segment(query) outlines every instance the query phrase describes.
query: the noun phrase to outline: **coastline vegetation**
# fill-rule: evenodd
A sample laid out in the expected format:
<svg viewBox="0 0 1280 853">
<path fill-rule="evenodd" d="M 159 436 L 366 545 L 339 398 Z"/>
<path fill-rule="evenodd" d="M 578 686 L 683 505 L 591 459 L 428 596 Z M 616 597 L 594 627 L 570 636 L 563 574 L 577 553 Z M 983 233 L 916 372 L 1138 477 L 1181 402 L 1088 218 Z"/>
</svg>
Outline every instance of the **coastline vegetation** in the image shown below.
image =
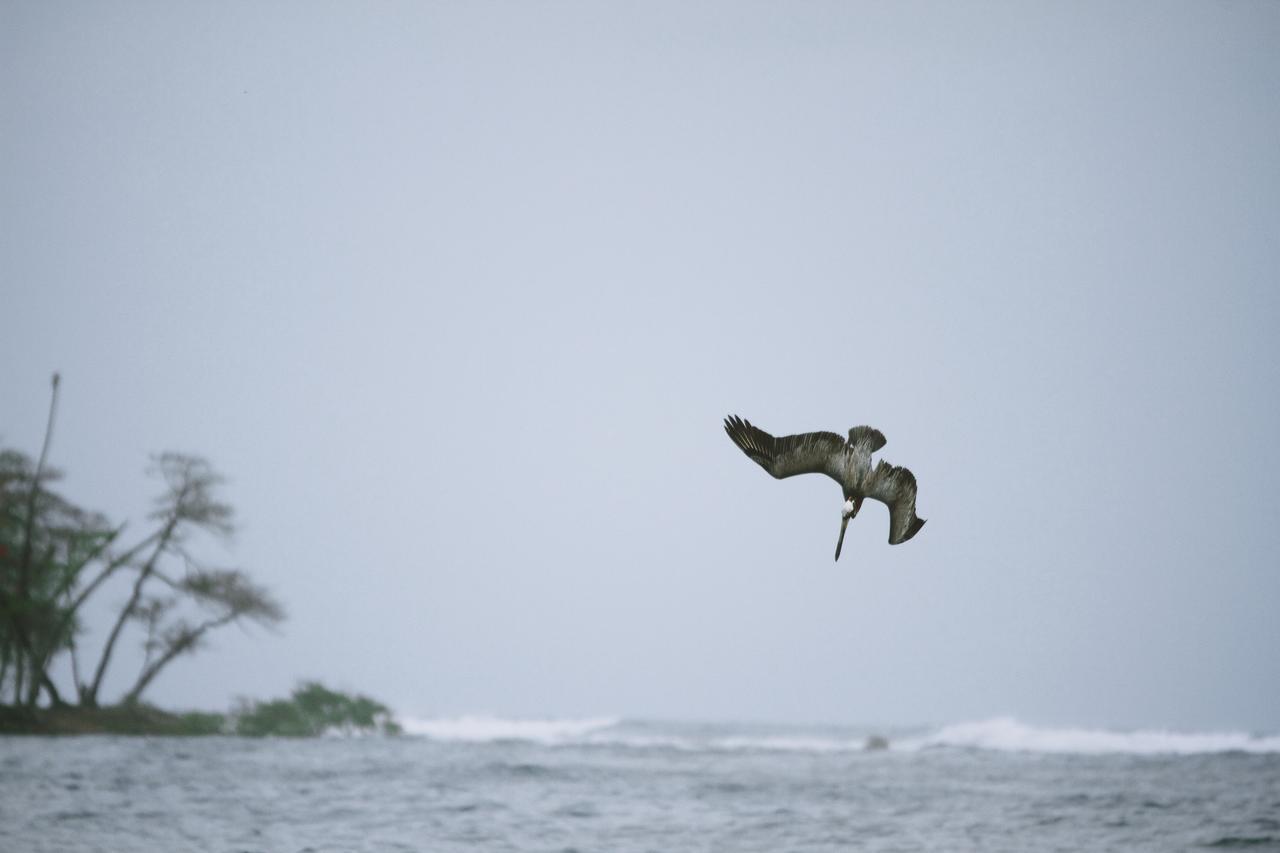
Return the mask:
<svg viewBox="0 0 1280 853">
<path fill-rule="evenodd" d="M 351 695 L 328 689 L 318 682 L 305 682 L 295 689 L 289 698 L 259 703 L 253 702 L 244 703 L 228 719 L 234 734 L 253 737 L 268 736 L 313 737 L 333 732 L 345 734 L 379 733 L 384 734 L 401 734 L 401 729 L 387 707 L 363 695 Z"/>
<path fill-rule="evenodd" d="M 68 660 L 75 704 L 87 709 L 101 706 L 104 681 L 123 637 L 140 635 L 144 656 L 142 665 L 118 704 L 138 705 L 145 691 L 174 660 L 197 650 L 212 632 L 232 624 L 252 622 L 272 629 L 285 619 L 284 609 L 266 589 L 252 581 L 242 570 L 210 566 L 191 545 L 197 533 L 228 540 L 234 531 L 233 510 L 216 495 L 222 480 L 203 458 L 171 451 L 155 456 L 150 472 L 164 482 L 148 520 L 150 528 L 130 542 L 124 537 L 126 525 L 110 523 L 103 514 L 83 509 L 49 488 L 61 475 L 46 464 L 57 410 L 59 376 L 55 373 L 44 441 L 37 461 L 16 450 L 0 448 L 0 700 L 34 710 L 43 701 L 56 708 L 70 703 L 54 679 L 54 666 Z M 129 592 L 95 654 L 86 660 L 82 615 L 112 579 Z"/>
<path fill-rule="evenodd" d="M 174 661 L 200 649 L 212 633 L 235 623 L 275 628 L 286 618 L 282 604 L 240 569 L 210 566 L 195 547 L 200 539 L 229 539 L 234 532 L 233 509 L 216 494 L 222 478 L 199 456 L 169 452 L 155 456 L 149 472 L 164 483 L 142 532 L 126 538 L 126 524 L 111 523 L 103 514 L 80 507 L 51 489 L 61 473 L 47 464 L 58 401 L 59 377 L 55 372 L 45 433 L 39 456 L 34 460 L 18 450 L 0 447 L 0 733 L 68 734 L 83 733 L 199 735 L 218 734 L 313 736 L 329 732 L 398 732 L 388 708 L 367 697 L 332 691 L 317 682 L 302 683 L 289 698 L 265 702 L 244 701 L 230 713 L 168 713 L 143 702 L 143 694 Z M 104 701 L 104 682 L 126 637 L 139 641 L 144 656 L 130 686 L 112 702 Z M 87 602 L 106 598 L 104 588 L 125 593 L 101 642 L 89 644 L 83 620 Z"/>
<path fill-rule="evenodd" d="M 68 705 L 31 708 L 23 706 L 0 705 L 0 734 L 55 735 L 106 734 L 111 735 L 190 736 L 224 735 L 250 737 L 317 737 L 332 733 L 346 735 L 369 734 L 398 735 L 402 730 L 387 707 L 366 696 L 334 691 L 317 682 L 303 682 L 287 698 L 261 702 L 244 699 L 229 713 L 195 711 L 174 713 L 141 703 L 124 704 L 94 708 Z"/>
</svg>

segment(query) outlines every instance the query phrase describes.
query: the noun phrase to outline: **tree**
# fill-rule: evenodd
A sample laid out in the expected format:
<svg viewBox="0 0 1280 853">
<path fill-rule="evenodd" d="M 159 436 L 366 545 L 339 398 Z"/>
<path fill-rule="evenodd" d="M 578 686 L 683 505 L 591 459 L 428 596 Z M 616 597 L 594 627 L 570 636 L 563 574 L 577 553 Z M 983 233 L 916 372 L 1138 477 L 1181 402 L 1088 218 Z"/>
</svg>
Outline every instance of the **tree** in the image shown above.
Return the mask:
<svg viewBox="0 0 1280 853">
<path fill-rule="evenodd" d="M 118 644 L 130 624 L 141 623 L 146 630 L 144 666 L 123 701 L 134 704 L 164 668 L 182 654 L 195 651 L 212 630 L 246 620 L 270 627 L 284 620 L 283 607 L 238 569 L 214 569 L 201 564 L 190 551 L 191 534 L 202 531 L 224 539 L 233 535 L 233 510 L 215 497 L 222 480 L 203 458 L 168 452 L 156 457 L 150 472 L 163 480 L 164 488 L 150 517 L 151 530 L 128 547 L 115 549 L 125 526 L 112 527 L 101 514 L 84 512 L 47 488 L 58 474 L 45 466 L 57 399 L 58 379 L 55 373 L 49 422 L 39 462 L 34 463 L 17 451 L 0 450 L 0 696 L 7 684 L 16 704 L 35 706 L 42 691 L 53 705 L 64 702 L 48 671 L 62 653 L 68 654 L 79 703 L 96 708 Z M 124 572 L 133 574 L 129 596 L 116 615 L 90 678 L 81 678 L 77 641 L 82 609 L 108 579 Z"/>
<path fill-rule="evenodd" d="M 148 656 L 136 681 L 122 701 L 127 704 L 137 703 L 141 694 L 164 667 L 181 654 L 195 651 L 208 632 L 241 619 L 250 619 L 266 625 L 275 625 L 284 619 L 283 610 L 263 588 L 255 585 L 238 570 L 197 569 L 178 582 L 178 588 L 206 610 L 204 617 L 194 622 L 181 618 L 157 632 L 156 627 L 164 613 L 177 602 L 177 598 L 155 599 L 161 609 L 142 613 L 149 625 Z M 150 659 L 153 652 L 159 655 L 154 659 Z"/>
<path fill-rule="evenodd" d="M 0 449 L 0 690 L 9 682 L 16 704 L 34 705 L 42 688 L 56 705 L 63 701 L 47 672 L 49 659 L 72 644 L 75 629 L 76 589 L 85 566 L 103 552 L 118 531 L 111 530 L 102 516 L 79 509 L 49 489 L 47 484 L 57 480 L 61 474 L 45 465 L 55 419 L 59 376 L 54 373 L 48 421 L 39 461 L 33 464 L 23 453 Z"/>
<path fill-rule="evenodd" d="M 254 737 L 273 736 L 298 737 L 314 737 L 330 732 L 399 734 L 401 729 L 386 706 L 364 695 L 352 695 L 328 689 L 319 682 L 311 681 L 301 684 L 292 691 L 291 698 L 264 702 L 243 702 L 238 712 L 233 715 L 234 730 L 237 734 Z"/>
</svg>

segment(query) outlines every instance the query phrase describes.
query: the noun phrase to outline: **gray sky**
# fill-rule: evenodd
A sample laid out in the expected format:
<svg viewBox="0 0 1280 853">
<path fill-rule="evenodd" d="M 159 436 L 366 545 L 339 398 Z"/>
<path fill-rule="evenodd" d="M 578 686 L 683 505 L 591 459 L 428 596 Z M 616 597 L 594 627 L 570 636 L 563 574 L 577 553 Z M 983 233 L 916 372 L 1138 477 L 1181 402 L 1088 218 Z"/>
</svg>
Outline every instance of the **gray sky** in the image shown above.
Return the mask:
<svg viewBox="0 0 1280 853">
<path fill-rule="evenodd" d="M 152 451 L 199 451 L 224 472 L 243 527 L 230 549 L 205 553 L 244 566 L 285 600 L 291 617 L 280 634 L 230 631 L 158 680 L 150 697 L 161 705 L 225 707 L 235 695 L 277 696 L 304 676 L 371 693 L 409 714 L 620 715 L 813 721 L 940 722 L 1008 714 L 1047 724 L 1280 729 L 1280 448 L 1280 293 L 1280 3 L 1183 3 L 0 4 L 0 439 L 36 453 L 53 369 L 64 372 L 64 392 L 53 456 L 75 500 L 139 523 L 156 485 L 142 475 Z M 737 412 L 776 434 L 872 424 L 889 436 L 883 457 L 916 472 L 926 529 L 908 544 L 887 546 L 887 510 L 868 503 L 833 565 L 841 492 L 824 477 L 774 481 L 729 443 L 719 421 Z"/>
</svg>

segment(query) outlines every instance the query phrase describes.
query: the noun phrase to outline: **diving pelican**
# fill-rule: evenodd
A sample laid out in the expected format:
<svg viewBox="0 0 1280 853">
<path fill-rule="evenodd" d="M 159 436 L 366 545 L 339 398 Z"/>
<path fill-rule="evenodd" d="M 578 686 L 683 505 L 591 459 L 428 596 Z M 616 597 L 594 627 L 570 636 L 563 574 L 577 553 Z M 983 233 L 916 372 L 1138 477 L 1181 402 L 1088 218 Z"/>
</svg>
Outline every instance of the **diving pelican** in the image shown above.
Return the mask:
<svg viewBox="0 0 1280 853">
<path fill-rule="evenodd" d="M 839 559 L 848 521 L 857 515 L 866 496 L 887 504 L 890 513 L 889 544 L 896 545 L 911 539 L 926 522 L 915 514 L 917 487 L 914 475 L 906 468 L 891 465 L 881 459 L 873 469 L 870 455 L 887 444 L 881 431 L 868 426 L 858 426 L 849 430 L 847 440 L 833 432 L 817 432 L 775 437 L 735 415 L 725 418 L 724 425 L 726 433 L 744 453 L 777 479 L 808 473 L 824 473 L 841 485 L 844 497 L 840 532 L 834 559 Z"/>
</svg>

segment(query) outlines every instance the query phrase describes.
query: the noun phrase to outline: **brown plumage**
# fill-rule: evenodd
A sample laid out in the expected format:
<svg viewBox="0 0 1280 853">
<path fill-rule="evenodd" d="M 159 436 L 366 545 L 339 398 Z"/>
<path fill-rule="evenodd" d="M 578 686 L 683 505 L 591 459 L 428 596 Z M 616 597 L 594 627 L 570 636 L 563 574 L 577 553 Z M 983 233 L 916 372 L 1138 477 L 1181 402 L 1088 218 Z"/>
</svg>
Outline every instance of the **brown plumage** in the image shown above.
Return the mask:
<svg viewBox="0 0 1280 853">
<path fill-rule="evenodd" d="M 727 434 L 745 454 L 778 479 L 809 473 L 824 473 L 841 485 L 846 502 L 836 554 L 838 560 L 848 520 L 856 515 L 865 497 L 886 503 L 890 513 L 889 544 L 899 544 L 912 538 L 926 522 L 915 514 L 917 487 L 915 477 L 908 469 L 880 461 L 873 468 L 871 454 L 886 445 L 886 439 L 880 431 L 868 426 L 850 428 L 847 440 L 833 432 L 817 432 L 775 437 L 735 415 L 725 418 L 724 426 Z"/>
</svg>

